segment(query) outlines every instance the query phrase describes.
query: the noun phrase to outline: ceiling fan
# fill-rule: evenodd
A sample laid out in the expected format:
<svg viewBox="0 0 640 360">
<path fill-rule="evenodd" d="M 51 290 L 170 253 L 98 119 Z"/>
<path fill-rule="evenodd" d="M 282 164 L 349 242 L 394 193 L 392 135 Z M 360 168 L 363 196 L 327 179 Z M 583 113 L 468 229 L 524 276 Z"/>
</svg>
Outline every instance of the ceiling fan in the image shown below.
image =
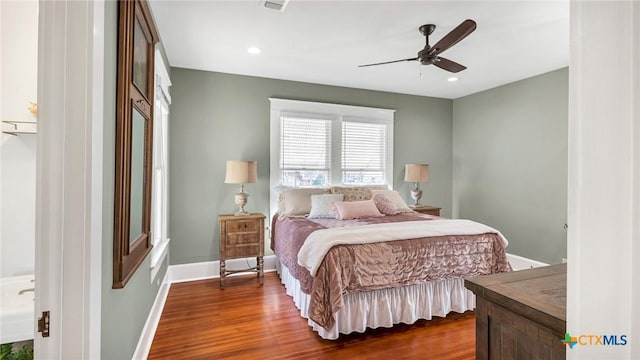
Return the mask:
<svg viewBox="0 0 640 360">
<path fill-rule="evenodd" d="M 419 29 L 420 33 L 426 37 L 426 44 L 424 48 L 417 53 L 417 57 L 371 64 L 361 65 L 357 67 L 365 67 L 407 61 L 418 61 L 423 65 L 434 65 L 444 70 L 455 73 L 459 72 L 467 68 L 463 65 L 439 56 L 442 53 L 466 37 L 476 29 L 476 24 L 473 20 L 467 19 L 446 35 L 432 47 L 429 45 L 429 35 L 431 35 L 437 26 L 430 24 L 422 25 Z"/>
</svg>

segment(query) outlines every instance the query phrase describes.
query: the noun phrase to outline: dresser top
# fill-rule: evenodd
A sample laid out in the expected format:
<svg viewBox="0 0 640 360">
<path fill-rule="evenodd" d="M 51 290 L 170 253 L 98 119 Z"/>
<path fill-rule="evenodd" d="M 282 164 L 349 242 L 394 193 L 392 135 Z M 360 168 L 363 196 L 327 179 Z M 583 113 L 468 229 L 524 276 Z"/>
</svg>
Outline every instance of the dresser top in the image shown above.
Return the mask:
<svg viewBox="0 0 640 360">
<path fill-rule="evenodd" d="M 477 295 L 485 298 L 523 316 L 542 322 L 551 327 L 563 332 L 566 326 L 566 264 L 561 264 L 531 269 L 476 277 L 465 280 L 465 286 Z"/>
</svg>

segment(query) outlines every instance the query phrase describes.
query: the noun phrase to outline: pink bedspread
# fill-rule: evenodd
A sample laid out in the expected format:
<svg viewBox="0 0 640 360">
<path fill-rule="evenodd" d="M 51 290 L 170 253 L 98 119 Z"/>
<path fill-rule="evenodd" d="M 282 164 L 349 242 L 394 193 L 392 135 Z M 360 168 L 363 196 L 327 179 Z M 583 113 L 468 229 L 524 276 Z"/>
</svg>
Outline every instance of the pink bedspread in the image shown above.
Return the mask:
<svg viewBox="0 0 640 360">
<path fill-rule="evenodd" d="M 460 278 L 511 271 L 502 242 L 497 234 L 463 235 L 429 237 L 406 240 L 399 240 L 380 243 L 335 246 L 328 252 L 319 268 L 315 278 L 303 267 L 297 264 L 297 254 L 308 235 L 315 230 L 343 226 L 355 226 L 367 224 L 406 221 L 428 221 L 436 217 L 414 213 L 399 215 L 344 221 L 329 219 L 288 218 L 281 221 L 274 218 L 272 229 L 272 238 L 271 247 L 281 262 L 300 283 L 302 291 L 310 295 L 309 316 L 312 320 L 329 330 L 334 322 L 333 314 L 342 307 L 342 294 L 360 291 L 367 291 L 385 288 L 398 287 L 439 280 Z"/>
</svg>

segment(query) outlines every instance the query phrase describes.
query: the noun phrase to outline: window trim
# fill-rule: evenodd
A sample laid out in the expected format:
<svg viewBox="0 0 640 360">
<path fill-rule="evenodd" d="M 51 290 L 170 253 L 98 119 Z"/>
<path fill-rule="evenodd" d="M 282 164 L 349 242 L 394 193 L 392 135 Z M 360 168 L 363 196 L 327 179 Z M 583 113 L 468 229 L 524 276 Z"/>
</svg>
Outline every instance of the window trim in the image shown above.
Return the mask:
<svg viewBox="0 0 640 360">
<path fill-rule="evenodd" d="M 168 134 L 169 129 L 171 97 L 169 89 L 172 85 L 166 66 L 158 48 L 155 48 L 155 55 L 154 77 L 155 83 L 154 115 L 153 144 L 153 162 L 152 181 L 153 185 L 151 221 L 151 239 L 152 243 L 150 267 L 151 271 L 150 281 L 153 283 L 168 253 L 168 247 L 170 240 L 168 232 L 169 181 Z M 161 199 L 156 198 L 156 191 L 161 191 Z M 159 170 L 162 179 L 158 179 L 157 169 Z M 166 120 L 164 112 L 161 108 L 166 109 Z M 160 185 L 160 190 L 156 187 Z"/>
<path fill-rule="evenodd" d="M 393 187 L 393 159 L 394 119 L 395 109 L 390 109 L 358 106 L 273 98 L 269 98 L 271 108 L 270 113 L 270 185 L 271 192 L 270 203 L 271 214 L 275 213 L 277 205 L 277 193 L 281 183 L 280 160 L 280 136 L 281 126 L 280 119 L 282 115 L 295 115 L 320 118 L 329 118 L 334 121 L 332 125 L 331 158 L 332 163 L 331 180 L 331 186 L 338 186 L 342 185 L 341 152 L 342 142 L 336 140 L 342 137 L 342 121 L 355 121 L 387 124 L 387 138 L 386 167 L 385 181 L 388 186 Z M 339 164 L 339 168 L 333 168 L 333 164 Z"/>
</svg>

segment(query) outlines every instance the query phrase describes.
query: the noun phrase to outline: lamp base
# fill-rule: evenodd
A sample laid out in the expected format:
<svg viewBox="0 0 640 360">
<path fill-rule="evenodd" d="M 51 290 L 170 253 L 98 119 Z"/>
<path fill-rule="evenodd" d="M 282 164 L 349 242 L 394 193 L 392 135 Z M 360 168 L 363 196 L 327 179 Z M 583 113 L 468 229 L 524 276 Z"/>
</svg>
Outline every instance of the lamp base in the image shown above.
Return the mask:
<svg viewBox="0 0 640 360">
<path fill-rule="evenodd" d="M 418 206 L 419 206 L 419 200 L 421 199 L 422 195 L 423 192 L 416 186 L 416 188 L 412 190 L 411 191 L 411 196 L 414 201 L 413 207 Z"/>
<path fill-rule="evenodd" d="M 239 216 L 248 215 L 250 214 L 244 210 L 245 205 L 246 205 L 248 200 L 249 194 L 244 193 L 244 187 L 242 184 L 241 187 L 240 192 L 235 195 L 234 198 L 235 200 L 235 204 L 239 206 L 239 210 L 234 213 L 235 216 Z"/>
</svg>

